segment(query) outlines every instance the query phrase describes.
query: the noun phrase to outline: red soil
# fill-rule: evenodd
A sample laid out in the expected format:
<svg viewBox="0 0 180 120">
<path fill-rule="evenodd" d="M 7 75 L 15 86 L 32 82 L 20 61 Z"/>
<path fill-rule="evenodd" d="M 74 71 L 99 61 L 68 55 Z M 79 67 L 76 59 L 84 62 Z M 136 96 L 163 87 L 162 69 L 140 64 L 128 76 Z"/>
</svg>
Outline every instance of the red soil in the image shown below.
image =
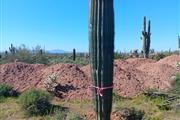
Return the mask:
<svg viewBox="0 0 180 120">
<path fill-rule="evenodd" d="M 91 89 L 90 66 L 78 67 L 80 66 L 69 64 L 59 64 L 48 66 L 43 65 L 39 64 L 27 64 L 18 62 L 16 63 L 12 63 L 8 64 L 0 65 L 0 83 L 10 84 L 16 89 L 21 92 L 25 90 L 33 88 L 37 88 L 44 89 L 43 82 L 47 76 L 53 73 L 58 74 L 57 82 L 61 84 L 60 91 L 61 99 L 67 100 L 72 99 L 90 99 L 92 94 Z M 166 89 L 170 87 L 170 77 L 180 71 L 176 68 L 176 63 L 180 61 L 180 56 L 172 55 L 161 60 L 157 62 L 149 59 L 133 58 L 129 59 L 125 61 L 119 60 L 115 60 L 114 65 L 114 89 L 116 93 L 122 96 L 128 97 L 132 97 L 136 95 L 142 91 L 147 88 L 153 88 L 153 87 L 161 89 Z"/>
</svg>

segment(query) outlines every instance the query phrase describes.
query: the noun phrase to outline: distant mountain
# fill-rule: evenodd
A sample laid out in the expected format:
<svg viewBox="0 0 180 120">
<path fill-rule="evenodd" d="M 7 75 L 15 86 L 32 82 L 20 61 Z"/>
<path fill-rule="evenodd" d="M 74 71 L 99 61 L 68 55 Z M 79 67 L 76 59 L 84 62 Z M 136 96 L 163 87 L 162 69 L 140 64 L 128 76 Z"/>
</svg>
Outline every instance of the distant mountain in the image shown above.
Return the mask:
<svg viewBox="0 0 180 120">
<path fill-rule="evenodd" d="M 57 49 L 53 50 L 49 50 L 46 52 L 53 54 L 60 54 L 69 53 L 69 52 L 62 50 Z"/>
</svg>

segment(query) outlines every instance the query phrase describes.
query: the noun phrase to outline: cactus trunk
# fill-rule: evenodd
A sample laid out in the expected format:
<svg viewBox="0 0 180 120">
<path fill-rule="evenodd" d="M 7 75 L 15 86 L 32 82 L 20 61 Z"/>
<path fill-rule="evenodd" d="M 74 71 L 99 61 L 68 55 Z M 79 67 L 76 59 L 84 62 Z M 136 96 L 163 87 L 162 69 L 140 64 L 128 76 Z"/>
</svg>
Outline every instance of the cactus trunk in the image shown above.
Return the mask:
<svg viewBox="0 0 180 120">
<path fill-rule="evenodd" d="M 148 32 L 146 32 L 146 17 L 144 17 L 143 28 L 142 35 L 141 40 L 142 38 L 142 49 L 144 58 L 148 58 L 149 56 L 150 46 L 151 40 L 150 35 L 151 37 L 151 30 L 150 32 L 151 28 L 150 20 L 148 23 Z"/>
<path fill-rule="evenodd" d="M 96 119 L 99 120 L 110 120 L 111 111 L 112 105 L 112 94 L 113 74 L 113 69 L 114 49 L 114 15 L 113 0 L 90 0 L 90 4 L 89 25 L 89 46 L 91 69 L 92 78 L 93 82 L 94 104 L 95 102 Z"/>
<path fill-rule="evenodd" d="M 150 46 L 151 40 L 151 36 L 150 38 L 151 34 L 151 31 L 150 33 L 151 28 L 151 24 L 149 19 L 148 26 L 147 39 L 146 45 L 147 43 L 146 48 L 146 57 L 149 57 Z"/>
</svg>

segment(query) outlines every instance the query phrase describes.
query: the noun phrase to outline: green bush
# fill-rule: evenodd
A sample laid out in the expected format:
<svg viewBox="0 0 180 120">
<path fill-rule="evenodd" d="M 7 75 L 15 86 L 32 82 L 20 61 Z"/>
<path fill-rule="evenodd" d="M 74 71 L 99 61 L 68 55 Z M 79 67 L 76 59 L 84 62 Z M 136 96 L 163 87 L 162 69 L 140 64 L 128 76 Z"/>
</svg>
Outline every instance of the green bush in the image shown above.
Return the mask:
<svg viewBox="0 0 180 120">
<path fill-rule="evenodd" d="M 180 74 L 175 75 L 177 76 L 175 81 L 173 85 L 172 86 L 172 90 L 171 88 L 170 92 L 175 94 L 180 95 Z"/>
<path fill-rule="evenodd" d="M 15 94 L 14 89 L 13 91 L 13 87 L 10 86 L 5 84 L 0 84 L 0 97 L 8 97 L 16 95 Z"/>
<path fill-rule="evenodd" d="M 146 90 L 145 90 L 143 94 L 151 99 L 160 99 L 164 100 L 168 98 L 169 97 L 167 93 L 159 90 L 157 89 L 148 89 Z"/>
<path fill-rule="evenodd" d="M 161 59 L 165 58 L 167 56 L 163 53 L 159 53 L 155 55 L 154 55 L 152 59 L 157 60 L 155 61 L 159 61 Z"/>
<path fill-rule="evenodd" d="M 114 91 L 113 92 L 112 97 L 113 95 L 113 100 L 114 102 L 124 100 L 129 98 L 125 98 L 119 95 Z"/>
<path fill-rule="evenodd" d="M 43 115 L 48 113 L 51 107 L 50 101 L 51 99 L 51 95 L 49 93 L 42 91 L 34 90 L 30 90 L 25 92 L 21 95 L 20 95 L 19 99 L 19 103 L 24 110 L 25 110 L 28 115 Z"/>
<path fill-rule="evenodd" d="M 64 111 L 60 110 L 56 110 L 54 114 L 55 114 L 55 120 L 65 120 L 66 118 L 66 113 Z"/>
<path fill-rule="evenodd" d="M 133 107 L 131 108 L 123 108 L 117 111 L 118 112 L 116 113 L 121 115 L 123 119 L 128 120 L 142 120 L 145 114 L 145 112 L 140 110 L 138 110 Z"/>
<path fill-rule="evenodd" d="M 68 120 L 81 120 L 83 119 L 79 116 L 81 115 L 75 114 L 69 114 L 67 117 Z"/>
</svg>

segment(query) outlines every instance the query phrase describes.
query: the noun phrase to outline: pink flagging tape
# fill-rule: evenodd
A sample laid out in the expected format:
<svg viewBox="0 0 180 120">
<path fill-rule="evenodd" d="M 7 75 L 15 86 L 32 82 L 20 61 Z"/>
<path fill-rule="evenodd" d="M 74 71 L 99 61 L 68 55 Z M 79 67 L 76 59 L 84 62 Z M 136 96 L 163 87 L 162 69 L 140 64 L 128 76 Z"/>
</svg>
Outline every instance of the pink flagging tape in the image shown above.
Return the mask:
<svg viewBox="0 0 180 120">
<path fill-rule="evenodd" d="M 98 87 L 94 86 L 92 87 L 96 89 L 96 94 L 101 96 L 102 98 L 104 91 L 104 90 L 108 89 L 112 89 L 113 87 L 113 85 L 105 87 Z"/>
</svg>

